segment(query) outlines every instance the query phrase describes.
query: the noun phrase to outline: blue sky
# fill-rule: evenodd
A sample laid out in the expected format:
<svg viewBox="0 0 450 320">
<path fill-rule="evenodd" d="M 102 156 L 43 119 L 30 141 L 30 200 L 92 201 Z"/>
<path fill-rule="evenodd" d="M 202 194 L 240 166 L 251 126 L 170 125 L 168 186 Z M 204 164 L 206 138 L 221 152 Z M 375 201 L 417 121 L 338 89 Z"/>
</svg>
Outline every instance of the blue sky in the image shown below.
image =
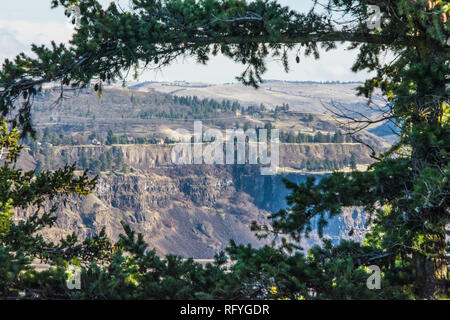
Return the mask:
<svg viewBox="0 0 450 320">
<path fill-rule="evenodd" d="M 50 10 L 50 0 L 0 0 L 0 20 L 23 20 L 39 22 L 46 21 L 65 22 L 65 17 L 63 14 L 63 10 L 60 9 Z M 278 2 L 283 5 L 287 5 L 296 10 L 303 11 L 308 10 L 311 2 L 308 0 L 279 0 Z M 102 0 L 99 2 L 106 4 L 112 1 L 108 0 Z M 125 4 L 129 1 L 126 0 L 120 0 L 119 3 Z"/>
<path fill-rule="evenodd" d="M 46 44 L 53 40 L 60 42 L 69 41 L 72 30 L 63 13 L 63 9 L 50 9 L 50 0 L 0 0 L 0 60 L 12 57 L 19 52 L 28 50 L 31 43 Z M 321 58 L 318 62 L 312 58 L 302 58 L 302 62 L 298 66 L 294 61 L 295 56 L 291 57 L 291 71 L 286 74 L 278 61 L 269 62 L 268 72 L 264 75 L 264 79 L 272 79 L 298 81 L 312 80 L 317 81 L 335 80 L 348 81 L 355 81 L 367 79 L 367 74 L 363 73 L 355 74 L 349 70 L 355 58 L 355 53 L 345 50 L 345 46 L 341 46 L 337 50 L 327 53 L 323 53 Z M 189 58 L 179 60 L 175 64 L 160 71 L 145 71 L 138 80 L 165 81 L 175 81 L 179 80 L 221 83 L 228 82 L 234 82 L 236 77 L 243 69 L 243 65 L 238 65 L 223 57 L 217 57 L 212 59 L 207 66 L 199 65 Z M 307 11 L 311 4 L 310 0 L 277 0 L 280 4 L 289 6 L 293 9 L 300 11 Z M 126 5 L 129 0 L 120 0 L 121 5 Z M 111 1 L 104 0 L 100 2 L 106 4 Z"/>
</svg>

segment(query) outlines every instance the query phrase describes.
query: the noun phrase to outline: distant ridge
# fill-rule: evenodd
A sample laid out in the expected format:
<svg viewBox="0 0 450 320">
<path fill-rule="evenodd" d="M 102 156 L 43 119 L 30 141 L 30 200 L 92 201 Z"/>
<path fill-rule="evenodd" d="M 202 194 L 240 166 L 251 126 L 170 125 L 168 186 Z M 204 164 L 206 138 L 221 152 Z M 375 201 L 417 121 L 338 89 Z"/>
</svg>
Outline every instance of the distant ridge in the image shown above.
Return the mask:
<svg viewBox="0 0 450 320">
<path fill-rule="evenodd" d="M 369 113 L 367 106 L 367 99 L 357 96 L 356 89 L 361 82 L 335 82 L 293 81 L 265 80 L 258 90 L 238 83 L 214 84 L 209 83 L 180 81 L 174 82 L 160 82 L 152 81 L 130 84 L 127 88 L 135 91 L 148 92 L 152 90 L 166 94 L 181 96 L 196 96 L 200 98 L 215 99 L 220 101 L 224 100 L 237 101 L 242 104 L 258 106 L 262 104 L 268 108 L 273 109 L 277 106 L 285 104 L 289 104 L 290 110 L 303 112 L 324 114 L 328 112 L 328 109 L 337 106 L 341 106 L 347 109 L 364 113 Z M 385 101 L 379 97 L 374 97 L 374 102 L 380 105 L 384 105 Z"/>
</svg>

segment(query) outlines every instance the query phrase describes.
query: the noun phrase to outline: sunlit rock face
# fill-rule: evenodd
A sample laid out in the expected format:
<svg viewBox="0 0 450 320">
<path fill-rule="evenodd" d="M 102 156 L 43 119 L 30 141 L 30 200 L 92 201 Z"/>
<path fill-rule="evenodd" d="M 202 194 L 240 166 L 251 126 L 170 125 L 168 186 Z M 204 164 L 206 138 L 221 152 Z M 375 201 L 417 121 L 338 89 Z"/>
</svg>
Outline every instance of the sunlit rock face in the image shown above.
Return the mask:
<svg viewBox="0 0 450 320">
<path fill-rule="evenodd" d="M 285 198 L 289 193 L 282 181 L 282 177 L 297 183 L 304 182 L 308 174 L 300 173 L 279 174 L 272 176 L 261 176 L 259 167 L 248 165 L 192 165 L 178 166 L 170 165 L 168 161 L 169 148 L 158 146 L 122 146 L 125 163 L 129 166 L 127 172 L 118 172 L 110 171 L 100 172 L 96 190 L 89 196 L 71 198 L 65 207 L 61 206 L 57 212 L 58 220 L 55 227 L 44 231 L 45 236 L 55 241 L 73 231 L 82 238 L 98 233 L 103 227 L 112 239 L 116 240 L 122 231 L 121 220 L 143 235 L 150 248 L 156 248 L 161 255 L 170 253 L 202 259 L 212 258 L 214 254 L 226 247 L 231 239 L 239 243 L 245 244 L 249 243 L 257 247 L 266 243 L 258 240 L 250 230 L 251 222 L 268 223 L 267 216 L 271 213 L 287 207 Z M 343 238 L 362 239 L 365 219 L 357 209 L 344 209 L 343 215 L 330 221 L 325 234 L 335 241 Z M 50 151 L 54 154 L 53 167 L 63 166 L 63 159 L 71 163 L 78 160 L 83 148 L 77 146 L 71 147 L 52 147 Z M 98 157 L 109 147 L 105 146 L 94 147 L 83 147 L 91 159 Z M 34 167 L 34 159 L 32 154 L 25 152 L 20 161 L 23 167 L 30 168 Z M 303 243 L 305 248 L 320 242 L 315 233 Z M 22 219 L 33 211 L 18 212 L 17 218 Z M 352 229 L 354 230 L 352 237 L 347 236 Z M 291 157 L 297 157 L 296 152 L 292 151 Z M 289 155 L 281 159 L 290 161 Z M 319 180 L 323 175 L 315 175 Z"/>
<path fill-rule="evenodd" d="M 60 97 L 60 88 L 47 88 L 33 103 L 33 123 L 41 134 L 40 147 L 37 141 L 28 143 L 30 147 L 21 154 L 20 165 L 25 169 L 54 169 L 76 162 L 80 170 L 96 165 L 90 172 L 100 175 L 96 190 L 89 196 L 70 199 L 65 207 L 59 206 L 57 226 L 42 232 L 50 239 L 57 240 L 73 231 L 82 238 L 98 233 L 103 227 L 112 239 L 116 240 L 122 231 L 121 220 L 138 232 L 142 233 L 150 248 L 156 248 L 161 255 L 171 253 L 193 258 L 210 258 L 228 245 L 231 238 L 238 243 L 260 246 L 266 244 L 257 239 L 249 229 L 252 222 L 266 223 L 269 214 L 286 207 L 287 190 L 282 182 L 283 177 L 300 184 L 311 173 L 319 178 L 330 172 L 311 171 L 318 168 L 334 170 L 332 164 L 340 164 L 339 168 L 348 168 L 348 161 L 351 156 L 358 165 L 366 166 L 372 162 L 369 148 L 350 141 L 281 143 L 279 150 L 279 174 L 271 176 L 262 176 L 258 165 L 174 165 L 171 160 L 172 145 L 164 141 L 180 128 L 193 132 L 196 122 L 184 120 L 195 118 L 197 106 L 176 102 L 174 96 L 194 96 L 217 100 L 220 106 L 225 100 L 240 102 L 243 109 L 232 111 L 215 109 L 213 114 L 222 120 L 205 122 L 202 127 L 218 129 L 222 132 L 229 128 L 261 128 L 269 122 L 282 133 L 335 135 L 339 130 L 340 124 L 324 113 L 324 102 L 332 101 L 350 110 L 363 110 L 365 102 L 355 95 L 355 83 L 339 84 L 295 83 L 271 81 L 263 84 L 260 91 L 232 84 L 218 85 L 179 83 L 144 83 L 127 88 L 105 87 L 102 99 L 91 89 L 65 92 L 64 99 L 55 107 L 55 103 Z M 362 239 L 365 220 L 358 210 L 347 208 L 343 215 L 330 221 L 325 234 L 336 242 L 343 238 Z M 360 133 L 363 141 L 381 150 L 387 146 L 384 140 L 372 133 L 365 131 Z M 97 165 L 118 154 L 122 155 L 120 168 Z M 303 244 L 305 248 L 320 242 L 314 232 Z M 245 112 L 245 107 L 258 106 L 262 103 L 267 110 Z M 52 144 L 50 138 L 44 142 L 45 130 L 55 138 L 66 139 Z M 107 143 L 107 137 L 110 131 L 123 140 Z M 18 212 L 15 218 L 22 219 L 32 213 L 31 209 L 26 212 Z M 276 111 L 277 107 L 287 102 L 290 110 Z M 375 133 L 389 134 L 390 130 L 380 127 Z M 149 139 L 139 145 L 136 139 Z M 315 165 L 307 169 L 312 160 Z M 172 120 L 172 113 L 179 118 Z"/>
</svg>

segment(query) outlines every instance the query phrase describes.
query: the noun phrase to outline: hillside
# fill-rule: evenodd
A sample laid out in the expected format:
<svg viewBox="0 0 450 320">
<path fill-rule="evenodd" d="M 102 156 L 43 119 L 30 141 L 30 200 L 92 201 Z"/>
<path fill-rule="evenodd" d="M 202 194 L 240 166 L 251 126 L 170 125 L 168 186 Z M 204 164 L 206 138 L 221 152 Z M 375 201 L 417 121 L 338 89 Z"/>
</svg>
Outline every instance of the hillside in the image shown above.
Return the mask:
<svg viewBox="0 0 450 320">
<path fill-rule="evenodd" d="M 141 92 L 150 92 L 155 91 L 172 95 L 185 96 L 197 96 L 201 98 L 210 98 L 218 100 L 236 100 L 242 104 L 247 105 L 258 105 L 263 104 L 270 108 L 274 108 L 279 105 L 285 104 L 289 104 L 293 111 L 322 114 L 327 112 L 326 107 L 332 107 L 331 102 L 344 107 L 354 110 L 370 112 L 366 106 L 367 101 L 362 97 L 356 97 L 356 88 L 362 83 L 326 83 L 304 82 L 274 81 L 265 81 L 257 90 L 252 87 L 245 86 L 239 83 L 219 84 L 179 82 L 147 82 L 136 84 L 132 84 L 127 88 Z M 383 99 L 375 96 L 374 103 L 383 104 Z"/>
<path fill-rule="evenodd" d="M 82 238 L 95 234 L 104 228 L 112 239 L 117 239 L 122 230 L 120 222 L 123 221 L 131 225 L 133 229 L 144 234 L 145 240 L 161 254 L 173 253 L 187 257 L 204 258 L 212 258 L 216 252 L 224 248 L 231 239 L 244 244 L 250 243 L 256 247 L 266 243 L 257 240 L 249 230 L 252 222 L 267 223 L 266 218 L 268 214 L 285 207 L 285 198 L 287 192 L 282 183 L 282 177 L 298 182 L 303 181 L 309 174 L 300 170 L 293 172 L 286 171 L 274 176 L 261 176 L 258 168 L 249 165 L 221 166 L 198 165 L 194 166 L 173 166 L 168 161 L 170 146 L 117 145 L 113 146 L 79 146 L 48 147 L 48 152 L 52 154 L 51 168 L 61 167 L 66 159 L 70 163 L 79 160 L 82 154 L 88 153 L 89 159 L 94 160 L 109 150 L 114 149 L 123 152 L 126 170 L 110 170 L 100 171 L 98 184 L 94 193 L 86 197 L 70 199 L 66 206 L 60 208 L 57 213 L 58 219 L 56 226 L 44 234 L 49 238 L 55 240 L 70 232 L 74 232 Z M 313 147 L 298 145 L 281 145 L 283 164 L 286 170 L 295 158 L 327 154 L 330 159 L 350 147 L 356 152 L 360 146 L 355 145 L 342 146 L 342 150 L 334 149 L 335 154 L 327 153 L 331 146 L 323 145 Z M 345 237 L 351 228 L 359 229 L 364 226 L 363 216 L 350 210 L 342 218 L 331 223 L 328 235 L 335 238 Z M 21 159 L 23 166 L 33 167 L 35 163 L 31 150 L 26 150 Z M 318 241 L 314 237 L 305 243 L 307 247 Z M 19 219 L 32 212 L 18 212 Z M 357 161 L 364 162 L 362 157 Z"/>
<path fill-rule="evenodd" d="M 34 122 L 38 130 L 37 140 L 26 139 L 27 148 L 22 155 L 20 163 L 23 168 L 41 170 L 57 168 L 76 161 L 78 170 L 90 169 L 91 174 L 99 176 L 99 183 L 94 193 L 87 197 L 70 199 L 65 207 L 59 208 L 57 226 L 44 235 L 54 240 L 73 231 L 82 238 L 97 233 L 104 227 L 111 239 L 117 239 L 122 230 L 120 222 L 124 221 L 143 234 L 147 242 L 161 254 L 173 253 L 187 257 L 210 258 L 232 239 L 239 243 L 250 243 L 255 246 L 264 245 L 249 231 L 252 220 L 265 224 L 267 215 L 287 206 L 285 200 L 287 193 L 282 182 L 283 177 L 299 183 L 312 173 L 319 178 L 335 170 L 348 171 L 353 167 L 364 168 L 372 162 L 369 149 L 346 136 L 336 121 L 315 108 L 315 103 L 304 109 L 283 102 L 279 105 L 267 106 L 247 104 L 245 95 L 233 94 L 234 100 L 221 99 L 215 94 L 207 98 L 196 91 L 217 86 L 193 87 L 179 96 L 170 95 L 170 91 L 158 92 L 164 84 L 152 88 L 144 83 L 133 90 L 106 86 L 101 99 L 92 90 L 66 91 L 63 99 L 56 103 L 60 92 L 48 87 L 36 101 L 34 108 Z M 180 166 L 172 164 L 170 157 L 174 142 L 170 139 L 175 130 L 182 128 L 193 131 L 193 120 L 202 120 L 204 129 L 211 128 L 222 130 L 230 128 L 263 128 L 269 126 L 280 130 L 280 166 L 278 175 L 265 177 L 260 174 L 258 165 L 194 165 Z M 346 238 L 350 229 L 356 230 L 354 238 L 361 239 L 365 218 L 356 210 L 349 208 L 341 218 L 332 221 L 326 234 L 334 239 Z M 384 140 L 369 132 L 362 132 L 359 137 L 379 150 L 389 146 Z M 350 91 L 350 85 L 310 85 L 326 92 L 332 86 L 344 86 Z M 314 236 L 305 242 L 306 247 L 318 242 Z M 284 101 L 284 96 L 274 95 L 272 101 Z M 312 93 L 308 101 L 320 101 L 322 96 L 313 97 Z M 19 212 L 18 218 L 22 218 L 32 212 Z M 266 88 L 260 99 L 266 103 L 263 96 L 271 92 Z M 348 105 L 360 103 L 354 100 L 346 100 Z M 281 83 L 273 83 L 272 91 L 279 87 Z M 292 95 L 291 103 L 299 97 Z"/>
</svg>

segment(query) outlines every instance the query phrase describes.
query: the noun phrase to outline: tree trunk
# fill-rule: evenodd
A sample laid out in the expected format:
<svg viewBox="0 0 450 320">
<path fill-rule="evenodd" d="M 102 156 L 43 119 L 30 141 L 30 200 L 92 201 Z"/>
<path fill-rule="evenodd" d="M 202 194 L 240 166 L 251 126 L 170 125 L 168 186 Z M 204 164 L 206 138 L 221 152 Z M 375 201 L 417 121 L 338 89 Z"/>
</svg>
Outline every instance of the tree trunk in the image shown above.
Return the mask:
<svg viewBox="0 0 450 320">
<path fill-rule="evenodd" d="M 415 217 L 423 221 L 422 229 L 425 242 L 421 245 L 422 253 L 416 258 L 420 295 L 423 299 L 434 299 L 447 294 L 447 262 L 446 221 L 448 221 L 448 209 L 442 201 L 442 195 L 434 194 L 421 204 L 420 213 Z M 410 140 L 412 151 L 412 179 L 414 186 L 425 168 L 440 168 L 442 172 L 448 163 L 440 154 L 442 148 L 447 151 L 446 145 L 437 149 L 431 139 L 424 139 L 423 131 L 438 134 L 437 139 L 443 139 L 439 135 L 443 113 L 443 107 L 446 95 L 446 86 L 445 79 L 437 77 L 432 81 L 433 89 L 427 88 L 418 78 L 417 82 L 421 83 L 416 100 L 414 101 L 413 114 L 414 119 L 412 129 L 416 134 L 420 132 L 420 138 L 414 137 Z M 422 68 L 430 70 L 429 74 L 432 75 L 432 64 L 441 65 L 446 58 L 425 44 L 418 47 Z"/>
<path fill-rule="evenodd" d="M 440 296 L 444 296 L 447 292 L 447 270 L 446 247 L 445 227 L 444 229 L 444 233 L 434 234 L 430 234 L 426 236 L 425 250 L 427 256 L 422 255 L 419 259 L 418 267 L 421 291 L 420 295 L 422 298 L 434 300 Z"/>
</svg>

